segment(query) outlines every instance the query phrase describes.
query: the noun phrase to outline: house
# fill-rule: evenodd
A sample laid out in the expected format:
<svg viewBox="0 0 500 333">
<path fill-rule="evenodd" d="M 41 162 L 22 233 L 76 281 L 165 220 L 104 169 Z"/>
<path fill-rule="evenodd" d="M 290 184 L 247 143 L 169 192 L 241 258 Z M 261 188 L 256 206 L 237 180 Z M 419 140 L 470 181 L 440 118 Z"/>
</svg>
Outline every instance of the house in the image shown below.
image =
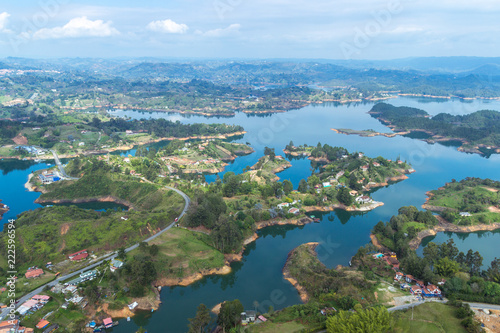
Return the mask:
<svg viewBox="0 0 500 333">
<path fill-rule="evenodd" d="M 36 325 L 37 330 L 38 329 L 41 329 L 46 327 L 50 324 L 49 323 L 47 320 L 43 319 Z"/>
<path fill-rule="evenodd" d="M 25 273 L 25 277 L 29 279 L 31 278 L 35 278 L 39 277 L 44 274 L 44 271 L 42 269 L 38 268 L 34 269 L 31 269 L 29 270 Z"/>
<path fill-rule="evenodd" d="M 110 268 L 111 272 L 113 272 L 121 268 L 124 264 L 122 261 L 115 259 L 114 258 L 111 262 L 111 266 Z"/>
<path fill-rule="evenodd" d="M 73 294 L 77 291 L 77 287 L 73 285 L 70 285 L 66 286 L 63 290 L 62 288 L 62 293 L 68 293 Z"/>
<path fill-rule="evenodd" d="M 126 130 L 125 134 L 126 132 L 126 135 L 131 135 L 135 133 L 131 130 Z"/>
<path fill-rule="evenodd" d="M 34 300 L 30 299 L 22 304 L 17 310 L 17 311 L 20 315 L 24 315 L 25 314 L 38 304 L 38 302 Z"/>
<path fill-rule="evenodd" d="M 46 303 L 50 300 L 50 296 L 46 295 L 36 295 L 32 297 L 32 300 L 34 300 L 41 303 Z"/>
<path fill-rule="evenodd" d="M 354 190 L 352 190 L 348 193 L 352 196 L 354 196 L 358 195 L 358 191 Z"/>
<path fill-rule="evenodd" d="M 431 297 L 440 296 L 441 294 L 441 290 L 436 286 L 432 284 L 429 284 L 427 287 L 423 288 L 422 288 L 424 296 Z"/>
<path fill-rule="evenodd" d="M 288 203 L 281 203 L 277 205 L 277 207 L 282 209 L 286 207 L 289 207 L 290 204 Z"/>
<path fill-rule="evenodd" d="M 68 258 L 73 261 L 77 261 L 82 260 L 88 257 L 88 253 L 86 249 L 79 251 L 69 255 L 68 254 Z"/>
<path fill-rule="evenodd" d="M 364 165 L 359 168 L 363 171 L 368 171 L 369 167 L 368 165 Z"/>
<path fill-rule="evenodd" d="M 370 197 L 366 196 L 360 196 L 355 199 L 355 201 L 358 203 L 363 204 L 372 202 L 372 199 Z"/>
<path fill-rule="evenodd" d="M 323 182 L 323 184 L 322 184 L 324 188 L 326 188 L 331 187 L 331 186 L 330 182 Z"/>
<path fill-rule="evenodd" d="M 374 161 L 373 164 L 373 166 L 378 167 L 381 165 L 379 163 Z"/>
<path fill-rule="evenodd" d="M 403 278 L 404 274 L 400 272 L 396 272 L 396 277 L 395 275 L 394 280 L 399 281 Z"/>
<path fill-rule="evenodd" d="M 288 213 L 295 214 L 293 215 L 298 215 L 300 212 L 301 211 L 297 208 L 293 208 L 295 207 L 291 208 L 288 211 Z"/>
<path fill-rule="evenodd" d="M 331 315 L 335 312 L 337 312 L 337 310 L 333 307 L 326 307 L 322 309 L 321 308 L 320 313 L 323 315 Z"/>
<path fill-rule="evenodd" d="M 241 320 L 243 324 L 247 324 L 251 322 L 254 322 L 256 318 L 256 312 L 252 310 L 248 310 L 246 311 L 241 313 Z"/>
<path fill-rule="evenodd" d="M 337 173 L 335 177 L 337 178 L 335 179 L 338 179 L 344 175 L 346 173 L 343 171 L 341 171 Z"/>
<path fill-rule="evenodd" d="M 81 146 L 85 146 L 85 142 L 79 142 L 79 144 L 77 145 Z"/>
<path fill-rule="evenodd" d="M 399 265 L 400 265 L 398 260 L 396 258 L 392 257 L 386 257 L 384 258 L 386 262 L 394 268 L 399 269 Z"/>
<path fill-rule="evenodd" d="M 421 280 L 416 280 L 416 284 L 422 288 L 426 286 L 425 285 L 423 281 Z"/>
<path fill-rule="evenodd" d="M 358 158 L 360 158 L 364 157 L 364 153 L 360 153 L 362 152 L 358 153 Z"/>
<path fill-rule="evenodd" d="M 414 277 L 411 275 L 406 275 L 405 278 L 406 282 L 410 283 L 414 281 Z"/>
<path fill-rule="evenodd" d="M 373 254 L 372 257 L 375 259 L 379 259 L 383 257 L 384 255 L 381 253 L 375 253 L 377 254 Z"/>
<path fill-rule="evenodd" d="M 70 303 L 76 304 L 80 304 L 83 300 L 83 297 L 79 296 L 80 295 L 76 295 L 74 296 L 70 299 L 67 301 Z"/>
<path fill-rule="evenodd" d="M 16 318 L 15 320 L 9 320 L 0 322 L 0 333 L 6 333 L 17 332 L 17 331 L 19 327 L 19 322 Z"/>
<path fill-rule="evenodd" d="M 105 327 L 106 328 L 112 328 L 113 324 L 112 318 L 110 317 L 103 319 L 103 324 Z"/>
<path fill-rule="evenodd" d="M 397 160 L 397 164 L 403 164 L 403 161 L 399 160 Z"/>
<path fill-rule="evenodd" d="M 418 294 L 422 294 L 422 289 L 418 286 L 415 285 L 410 288 L 410 292 L 415 295 Z"/>
<path fill-rule="evenodd" d="M 462 217 L 468 217 L 472 216 L 471 213 L 467 212 L 461 212 L 458 214 Z"/>
</svg>

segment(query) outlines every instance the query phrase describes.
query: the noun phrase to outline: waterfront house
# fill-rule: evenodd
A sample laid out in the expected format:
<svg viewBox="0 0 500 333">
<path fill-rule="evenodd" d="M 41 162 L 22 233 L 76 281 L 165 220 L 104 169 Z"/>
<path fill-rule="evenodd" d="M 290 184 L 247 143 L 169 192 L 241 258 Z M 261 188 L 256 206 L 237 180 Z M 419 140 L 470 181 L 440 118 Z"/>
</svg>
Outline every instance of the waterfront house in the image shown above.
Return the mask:
<svg viewBox="0 0 500 333">
<path fill-rule="evenodd" d="M 103 319 L 103 324 L 105 327 L 106 328 L 112 328 L 113 324 L 112 318 L 110 317 Z"/>
<path fill-rule="evenodd" d="M 360 196 L 355 199 L 355 200 L 357 203 L 364 204 L 372 202 L 372 199 L 370 197 L 366 196 Z"/>
<path fill-rule="evenodd" d="M 29 270 L 25 273 L 25 277 L 29 279 L 31 278 L 35 278 L 39 277 L 44 274 L 44 271 L 42 269 L 37 268 L 35 269 L 31 269 Z"/>
<path fill-rule="evenodd" d="M 246 311 L 241 313 L 241 320 L 243 324 L 247 324 L 251 322 L 254 322 L 256 318 L 256 312 L 252 310 L 248 310 Z"/>
<path fill-rule="evenodd" d="M 288 211 L 288 213 L 295 214 L 293 215 L 298 215 L 300 212 L 301 211 L 297 208 L 290 208 Z"/>
</svg>

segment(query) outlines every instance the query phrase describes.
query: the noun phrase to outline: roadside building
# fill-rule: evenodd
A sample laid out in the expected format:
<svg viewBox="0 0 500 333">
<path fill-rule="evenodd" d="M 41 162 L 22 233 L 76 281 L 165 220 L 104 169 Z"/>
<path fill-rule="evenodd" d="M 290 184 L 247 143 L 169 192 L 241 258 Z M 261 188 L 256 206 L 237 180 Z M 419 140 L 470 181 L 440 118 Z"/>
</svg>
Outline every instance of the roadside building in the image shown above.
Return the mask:
<svg viewBox="0 0 500 333">
<path fill-rule="evenodd" d="M 68 255 L 68 258 L 73 261 L 77 261 L 82 260 L 88 257 L 88 254 L 87 249 L 85 249 L 80 251 L 79 251 L 72 254 Z"/>
<path fill-rule="evenodd" d="M 42 269 L 37 268 L 35 269 L 31 269 L 29 270 L 25 273 L 25 277 L 29 279 L 31 278 L 35 278 L 39 277 L 44 274 L 44 271 Z"/>
</svg>

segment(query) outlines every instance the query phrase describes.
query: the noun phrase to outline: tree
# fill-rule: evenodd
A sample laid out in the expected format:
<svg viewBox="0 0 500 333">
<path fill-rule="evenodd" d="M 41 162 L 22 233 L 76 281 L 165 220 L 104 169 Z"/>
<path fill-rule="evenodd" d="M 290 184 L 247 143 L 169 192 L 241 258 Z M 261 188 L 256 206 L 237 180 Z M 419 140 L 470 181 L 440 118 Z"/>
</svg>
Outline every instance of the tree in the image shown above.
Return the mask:
<svg viewBox="0 0 500 333">
<path fill-rule="evenodd" d="M 320 180 L 318 176 L 314 175 L 313 175 L 309 177 L 307 183 L 308 181 L 308 184 L 312 187 L 313 187 L 317 185 L 320 183 Z"/>
<path fill-rule="evenodd" d="M 236 327 L 240 322 L 241 314 L 244 310 L 242 303 L 237 299 L 231 301 L 227 301 L 222 304 L 220 310 L 217 320 L 217 324 L 221 326 L 225 330 L 229 331 L 232 328 Z"/>
<path fill-rule="evenodd" d="M 190 321 L 189 328 L 189 333 L 201 333 L 206 331 L 205 329 L 207 325 L 211 322 L 211 318 L 209 309 L 204 304 L 200 304 L 197 309 L 196 315 L 194 318 L 190 318 L 189 321 Z"/>
<path fill-rule="evenodd" d="M 126 248 L 123 247 L 119 248 L 119 249 L 117 253 L 117 258 L 122 259 L 120 260 L 124 260 L 126 258 L 126 254 L 125 249 Z"/>
<path fill-rule="evenodd" d="M 159 249 L 158 245 L 154 244 L 149 247 L 149 254 L 154 257 L 155 256 L 158 254 L 159 250 Z"/>
<path fill-rule="evenodd" d="M 352 196 L 350 194 L 348 188 L 344 187 L 341 187 L 337 195 L 337 200 L 341 203 L 347 206 L 349 206 L 353 204 L 354 200 Z"/>
<path fill-rule="evenodd" d="M 424 246 L 423 252 L 424 258 L 428 260 L 431 264 L 434 264 L 439 258 L 439 249 L 437 244 L 433 242 L 429 242 L 425 248 Z"/>
<path fill-rule="evenodd" d="M 293 185 L 291 181 L 289 180 L 284 180 L 283 183 L 283 190 L 286 195 L 287 195 L 293 191 Z"/>
<path fill-rule="evenodd" d="M 301 179 L 298 186 L 298 191 L 302 193 L 303 193 L 307 192 L 308 188 L 308 186 L 306 180 L 302 179 Z"/>
<path fill-rule="evenodd" d="M 447 257 L 440 259 L 435 263 L 434 267 L 436 271 L 438 274 L 443 276 L 448 277 L 452 276 L 459 271 L 459 265 L 456 261 L 451 260 Z"/>
<path fill-rule="evenodd" d="M 500 259 L 496 258 L 492 261 L 490 266 L 486 272 L 487 277 L 492 281 L 497 282 L 495 283 L 500 283 Z"/>
<path fill-rule="evenodd" d="M 326 323 L 327 333 L 356 333 L 360 332 L 383 333 L 390 331 L 391 327 L 391 317 L 386 308 L 382 307 L 371 308 L 353 313 L 346 311 L 341 311 L 335 316 L 328 317 Z"/>
</svg>

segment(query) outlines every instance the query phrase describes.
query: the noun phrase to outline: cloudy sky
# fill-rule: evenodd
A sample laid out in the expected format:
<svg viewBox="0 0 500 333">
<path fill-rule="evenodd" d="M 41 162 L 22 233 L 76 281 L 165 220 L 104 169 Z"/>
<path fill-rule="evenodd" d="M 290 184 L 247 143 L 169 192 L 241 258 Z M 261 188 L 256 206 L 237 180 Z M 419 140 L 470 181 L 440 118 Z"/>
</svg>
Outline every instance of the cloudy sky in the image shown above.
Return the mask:
<svg viewBox="0 0 500 333">
<path fill-rule="evenodd" d="M 39 58 L 56 57 L 104 57 L 127 56 L 231 58 L 316 58 L 339 59 L 389 59 L 416 56 L 500 56 L 498 42 L 500 34 L 500 1 L 496 0 L 239 0 L 150 0 L 146 1 L 116 0 L 25 0 L 4 2 L 0 8 L 0 57 L 14 56 Z"/>
</svg>

